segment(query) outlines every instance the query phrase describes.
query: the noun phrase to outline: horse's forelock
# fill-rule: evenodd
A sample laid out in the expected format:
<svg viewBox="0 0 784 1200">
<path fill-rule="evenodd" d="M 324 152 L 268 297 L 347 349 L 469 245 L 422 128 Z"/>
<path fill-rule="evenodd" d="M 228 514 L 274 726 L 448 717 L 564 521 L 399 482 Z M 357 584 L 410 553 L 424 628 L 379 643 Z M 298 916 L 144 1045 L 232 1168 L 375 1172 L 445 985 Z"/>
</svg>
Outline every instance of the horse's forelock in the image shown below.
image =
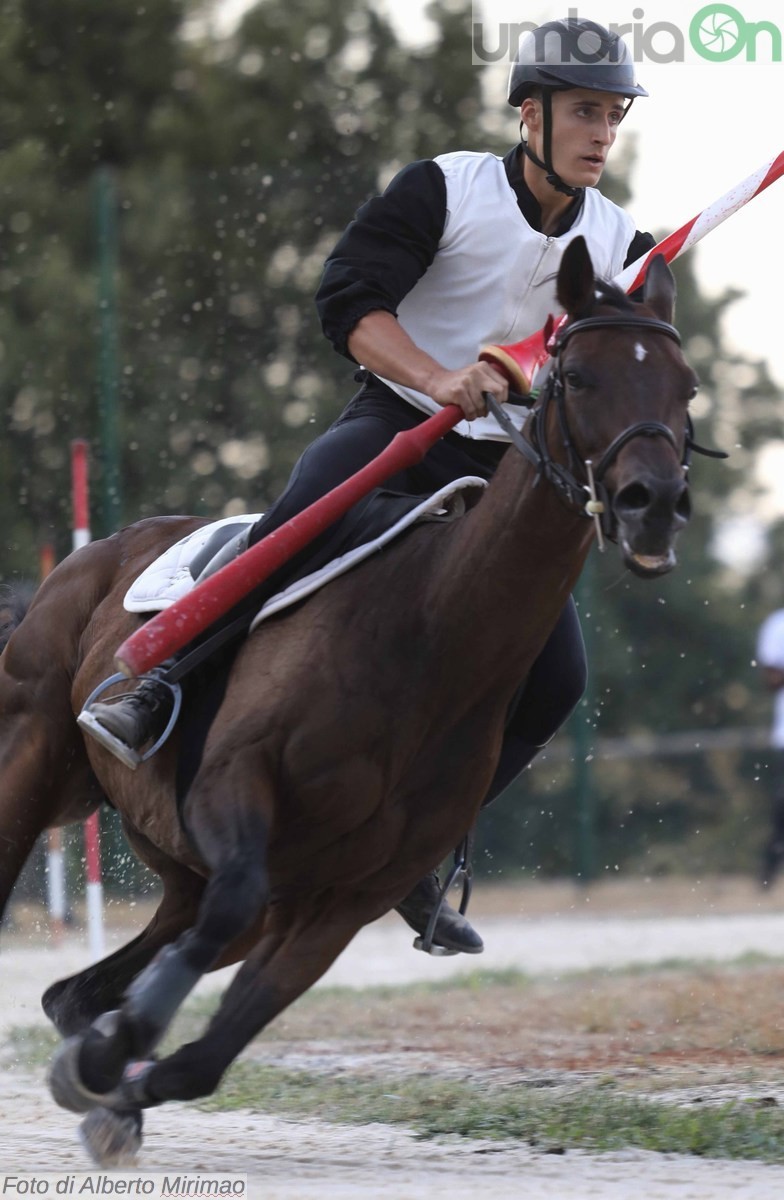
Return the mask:
<svg viewBox="0 0 784 1200">
<path fill-rule="evenodd" d="M 634 303 L 627 294 L 615 285 L 607 281 L 597 279 L 596 286 L 596 298 L 598 303 L 608 304 L 622 311 L 629 311 L 635 308 Z"/>
</svg>

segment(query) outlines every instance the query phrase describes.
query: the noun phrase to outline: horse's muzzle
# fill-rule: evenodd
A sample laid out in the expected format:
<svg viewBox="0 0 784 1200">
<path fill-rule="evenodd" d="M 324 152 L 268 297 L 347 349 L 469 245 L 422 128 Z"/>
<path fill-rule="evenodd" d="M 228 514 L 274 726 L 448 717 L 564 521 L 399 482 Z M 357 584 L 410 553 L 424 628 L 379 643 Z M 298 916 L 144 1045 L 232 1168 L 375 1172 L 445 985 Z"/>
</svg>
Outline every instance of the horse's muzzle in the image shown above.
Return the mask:
<svg viewBox="0 0 784 1200">
<path fill-rule="evenodd" d="M 691 509 L 688 486 L 682 474 L 675 479 L 650 477 L 636 479 L 620 488 L 614 497 L 612 507 L 618 530 L 617 538 L 625 565 L 638 576 L 648 578 L 666 573 L 676 565 L 675 543 L 678 535 L 690 519 Z"/>
</svg>

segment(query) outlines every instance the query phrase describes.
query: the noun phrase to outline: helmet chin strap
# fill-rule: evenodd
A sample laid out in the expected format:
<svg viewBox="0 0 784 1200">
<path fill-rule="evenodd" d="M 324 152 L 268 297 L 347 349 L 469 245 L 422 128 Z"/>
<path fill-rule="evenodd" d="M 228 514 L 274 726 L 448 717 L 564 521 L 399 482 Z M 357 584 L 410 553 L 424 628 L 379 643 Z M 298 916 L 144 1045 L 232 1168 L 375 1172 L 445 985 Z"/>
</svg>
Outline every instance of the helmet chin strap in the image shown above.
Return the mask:
<svg viewBox="0 0 784 1200">
<path fill-rule="evenodd" d="M 525 155 L 538 167 L 545 172 L 547 182 L 559 193 L 573 198 L 582 192 L 582 188 L 569 186 L 555 171 L 552 161 L 552 94 L 549 88 L 545 88 L 542 95 L 543 117 L 543 138 L 544 162 L 531 150 L 528 143 L 522 137 L 523 121 L 520 122 L 521 139 Z"/>
<path fill-rule="evenodd" d="M 579 194 L 582 189 L 573 187 L 565 183 L 555 172 L 551 164 L 549 165 L 541 160 L 531 149 L 526 141 L 522 140 L 523 150 L 525 154 L 536 166 L 545 171 L 546 175 L 546 181 L 558 192 L 570 197 L 574 197 Z"/>
</svg>

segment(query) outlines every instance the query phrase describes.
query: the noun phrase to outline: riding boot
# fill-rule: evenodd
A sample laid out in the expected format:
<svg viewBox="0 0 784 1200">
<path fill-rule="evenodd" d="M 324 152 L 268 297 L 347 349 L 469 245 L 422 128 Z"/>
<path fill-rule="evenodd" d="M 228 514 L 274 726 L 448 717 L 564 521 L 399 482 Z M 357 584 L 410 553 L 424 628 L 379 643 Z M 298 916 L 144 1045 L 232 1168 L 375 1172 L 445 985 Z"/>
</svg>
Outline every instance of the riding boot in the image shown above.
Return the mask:
<svg viewBox="0 0 784 1200">
<path fill-rule="evenodd" d="M 90 708 L 91 717 L 106 731 L 132 750 L 137 751 L 148 742 L 155 741 L 162 735 L 170 719 L 173 707 L 173 694 L 169 686 L 151 677 L 143 680 L 135 691 L 117 701 L 104 703 L 96 702 Z M 111 749 L 110 743 L 103 743 Z"/>
<path fill-rule="evenodd" d="M 484 947 L 483 940 L 466 918 L 454 909 L 444 899 L 434 931 L 433 942 L 445 949 L 472 954 L 482 953 Z M 438 874 L 434 869 L 420 881 L 396 908 L 407 924 L 421 936 L 425 935 L 431 915 L 441 897 L 441 887 Z"/>
<path fill-rule="evenodd" d="M 142 680 L 135 691 L 119 699 L 103 703 L 97 701 L 81 714 L 78 723 L 121 761 L 133 769 L 139 764 L 138 751 L 147 743 L 157 741 L 163 734 L 172 714 L 174 698 L 171 688 L 161 680 L 151 676 Z M 235 533 L 236 525 L 216 530 L 192 565 L 196 584 L 211 576 L 246 550 L 251 526 L 244 526 L 239 533 Z M 164 673 L 178 662 L 181 652 L 157 669 Z"/>
</svg>

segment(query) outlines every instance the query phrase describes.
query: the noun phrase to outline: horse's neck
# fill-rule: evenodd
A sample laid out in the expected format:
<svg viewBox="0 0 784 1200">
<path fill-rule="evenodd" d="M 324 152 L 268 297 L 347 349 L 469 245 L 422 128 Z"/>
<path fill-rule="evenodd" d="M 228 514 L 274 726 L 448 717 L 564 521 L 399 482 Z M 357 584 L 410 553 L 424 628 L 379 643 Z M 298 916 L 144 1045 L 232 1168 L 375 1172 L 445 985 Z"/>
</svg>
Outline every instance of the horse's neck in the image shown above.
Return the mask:
<svg viewBox="0 0 784 1200">
<path fill-rule="evenodd" d="M 576 584 L 593 539 L 592 524 L 563 504 L 552 485 L 543 479 L 536 483 L 536 471 L 511 447 L 479 504 L 456 526 L 439 570 L 436 584 L 440 610 L 476 614 L 471 639 L 480 626 L 488 629 L 489 654 L 498 646 L 501 658 L 513 654 L 516 643 L 525 657 L 529 641 L 541 640 L 552 628 Z M 512 637 L 498 637 L 507 630 Z"/>
</svg>

